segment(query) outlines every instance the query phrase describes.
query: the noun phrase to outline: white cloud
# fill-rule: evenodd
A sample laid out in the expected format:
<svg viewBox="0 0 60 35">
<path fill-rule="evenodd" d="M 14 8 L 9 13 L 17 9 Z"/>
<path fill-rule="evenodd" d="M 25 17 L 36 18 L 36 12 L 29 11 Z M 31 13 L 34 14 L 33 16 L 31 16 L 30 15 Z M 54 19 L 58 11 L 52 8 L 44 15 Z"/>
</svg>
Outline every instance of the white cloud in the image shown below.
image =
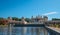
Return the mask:
<svg viewBox="0 0 60 35">
<path fill-rule="evenodd" d="M 50 12 L 46 13 L 41 15 L 48 15 L 57 14 L 57 12 Z"/>
</svg>

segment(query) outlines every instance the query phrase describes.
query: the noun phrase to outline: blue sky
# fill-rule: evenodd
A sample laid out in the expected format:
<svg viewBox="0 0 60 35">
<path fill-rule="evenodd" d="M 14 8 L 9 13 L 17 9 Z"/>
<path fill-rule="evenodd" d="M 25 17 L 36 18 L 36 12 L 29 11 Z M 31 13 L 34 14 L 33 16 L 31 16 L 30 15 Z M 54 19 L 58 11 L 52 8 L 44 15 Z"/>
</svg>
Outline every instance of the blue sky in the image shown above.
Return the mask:
<svg viewBox="0 0 60 35">
<path fill-rule="evenodd" d="M 39 14 L 40 15 L 46 15 L 50 18 L 48 19 L 55 18 L 60 18 L 60 0 L 0 0 L 0 17 L 2 17 L 7 18 L 8 16 L 15 17 L 19 17 L 19 18 L 23 16 L 25 17 L 29 17 L 29 19 L 32 15 L 35 16 Z"/>
</svg>

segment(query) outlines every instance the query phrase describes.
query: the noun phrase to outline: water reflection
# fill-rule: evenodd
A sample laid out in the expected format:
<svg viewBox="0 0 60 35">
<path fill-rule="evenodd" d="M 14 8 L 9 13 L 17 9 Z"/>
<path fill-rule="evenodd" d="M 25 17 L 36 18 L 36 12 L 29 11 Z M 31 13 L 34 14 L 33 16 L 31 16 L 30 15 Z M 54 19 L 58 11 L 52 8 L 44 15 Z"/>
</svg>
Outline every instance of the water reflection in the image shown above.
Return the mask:
<svg viewBox="0 0 60 35">
<path fill-rule="evenodd" d="M 7 35 L 7 27 L 1 27 L 0 25 L 0 35 Z"/>
<path fill-rule="evenodd" d="M 46 29 L 42 27 L 13 27 L 12 30 L 12 35 L 48 35 L 48 33 Z M 8 29 L 7 27 L 0 27 L 0 35 L 7 35 Z"/>
<path fill-rule="evenodd" d="M 27 29 L 27 27 L 22 27 L 21 29 L 21 33 L 22 35 L 26 35 Z"/>
</svg>

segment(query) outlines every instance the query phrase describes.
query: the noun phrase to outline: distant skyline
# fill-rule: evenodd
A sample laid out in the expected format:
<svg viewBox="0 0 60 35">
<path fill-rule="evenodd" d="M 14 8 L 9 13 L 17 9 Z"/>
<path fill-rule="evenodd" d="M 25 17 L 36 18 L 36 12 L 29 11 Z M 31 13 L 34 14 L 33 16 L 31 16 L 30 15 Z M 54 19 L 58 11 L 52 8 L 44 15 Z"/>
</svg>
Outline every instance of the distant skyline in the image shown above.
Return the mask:
<svg viewBox="0 0 60 35">
<path fill-rule="evenodd" d="M 47 15 L 49 19 L 54 18 L 60 18 L 60 0 L 0 0 L 0 17 L 2 17 L 6 18 L 10 16 L 12 17 L 16 17 L 21 18 L 22 16 L 26 17 L 31 18 L 31 16 L 43 15 Z"/>
</svg>

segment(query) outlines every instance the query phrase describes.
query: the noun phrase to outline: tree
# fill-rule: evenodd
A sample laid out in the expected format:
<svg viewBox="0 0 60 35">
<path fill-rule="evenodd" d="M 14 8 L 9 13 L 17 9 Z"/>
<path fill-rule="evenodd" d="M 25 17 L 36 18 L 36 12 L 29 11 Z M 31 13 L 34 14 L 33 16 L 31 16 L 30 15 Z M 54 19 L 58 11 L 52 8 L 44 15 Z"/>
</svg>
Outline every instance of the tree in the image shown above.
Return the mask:
<svg viewBox="0 0 60 35">
<path fill-rule="evenodd" d="M 0 24 L 5 25 L 9 22 L 8 21 L 4 19 L 2 19 L 1 21 L 0 19 Z"/>
<path fill-rule="evenodd" d="M 12 20 L 20 21 L 19 20 L 17 17 L 12 17 Z"/>
<path fill-rule="evenodd" d="M 17 20 L 21 21 L 21 17 L 20 19 Z"/>
<path fill-rule="evenodd" d="M 4 18 L 0 17 L 0 21 L 1 20 Z"/>
<path fill-rule="evenodd" d="M 12 16 L 12 20 L 21 21 L 21 18 L 13 17 Z"/>
<path fill-rule="evenodd" d="M 29 18 L 25 18 L 25 21 L 30 22 L 31 22 L 31 19 Z"/>
<path fill-rule="evenodd" d="M 52 20 L 60 20 L 60 19 L 56 18 L 52 18 Z"/>
<path fill-rule="evenodd" d="M 0 24 L 4 24 L 3 18 L 1 16 L 0 19 Z"/>
</svg>

